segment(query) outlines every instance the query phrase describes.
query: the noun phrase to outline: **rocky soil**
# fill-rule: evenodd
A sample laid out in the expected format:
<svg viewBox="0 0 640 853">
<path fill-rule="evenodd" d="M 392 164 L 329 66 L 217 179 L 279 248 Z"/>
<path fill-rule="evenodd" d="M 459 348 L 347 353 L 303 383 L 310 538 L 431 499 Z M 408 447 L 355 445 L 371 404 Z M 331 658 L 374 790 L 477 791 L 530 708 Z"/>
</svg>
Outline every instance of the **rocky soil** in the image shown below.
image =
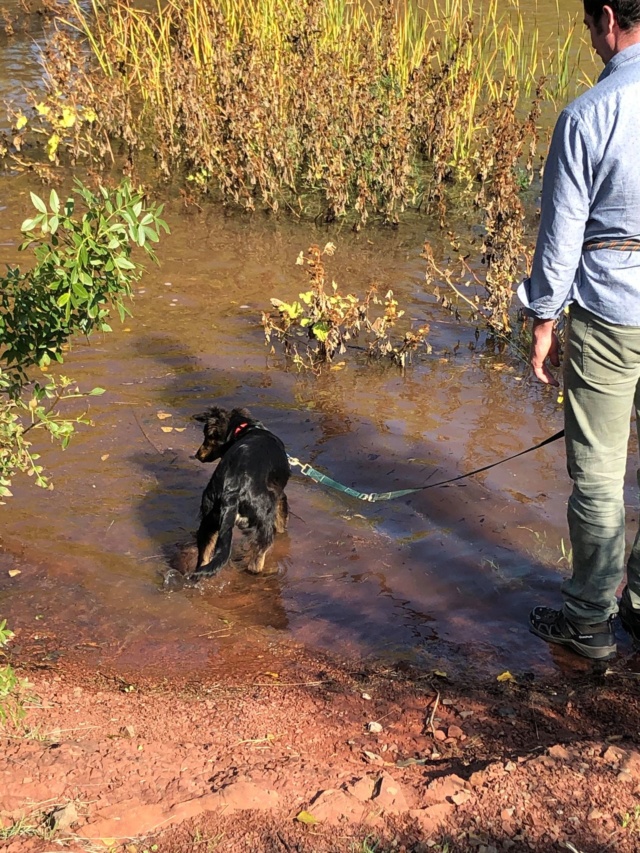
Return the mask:
<svg viewBox="0 0 640 853">
<path fill-rule="evenodd" d="M 212 683 L 127 682 L 120 675 L 67 667 L 18 666 L 20 675 L 31 682 L 26 716 L 19 726 L 5 729 L 0 760 L 0 846 L 15 853 L 116 850 L 140 853 L 239 851 L 355 853 L 417 851 L 570 851 L 631 853 L 640 849 L 640 708 L 637 679 L 627 663 L 606 672 L 585 670 L 544 683 L 526 677 L 500 682 L 456 683 L 442 674 L 403 667 L 363 667 L 297 654 L 283 661 L 282 671 L 247 674 Z"/>
</svg>

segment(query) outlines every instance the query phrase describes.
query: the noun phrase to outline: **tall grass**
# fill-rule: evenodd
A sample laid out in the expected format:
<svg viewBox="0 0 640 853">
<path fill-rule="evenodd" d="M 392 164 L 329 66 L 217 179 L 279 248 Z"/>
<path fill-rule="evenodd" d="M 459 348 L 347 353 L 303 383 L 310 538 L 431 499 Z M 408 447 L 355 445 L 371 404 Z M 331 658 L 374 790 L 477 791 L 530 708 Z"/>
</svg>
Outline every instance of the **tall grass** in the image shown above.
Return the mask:
<svg viewBox="0 0 640 853">
<path fill-rule="evenodd" d="M 97 160 L 117 157 L 116 141 L 124 144 L 124 154 L 133 164 L 143 151 L 151 151 L 161 172 L 251 210 L 259 205 L 275 211 L 285 207 L 300 215 L 318 215 L 327 220 L 349 218 L 359 228 L 374 214 L 394 224 L 408 206 L 429 206 L 445 217 L 451 184 L 489 211 L 490 259 L 495 269 L 500 260 L 500 245 L 519 240 L 518 221 L 523 220 L 515 186 L 518 169 L 530 175 L 538 144 L 536 119 L 542 100 L 563 98 L 575 74 L 570 61 L 573 25 L 562 26 L 553 40 L 542 45 L 536 27 L 526 25 L 516 0 L 448 0 L 422 9 L 414 2 L 383 0 L 374 6 L 353 0 L 159 0 L 154 9 L 136 9 L 126 0 L 67 0 L 67 17 L 61 18 L 45 54 L 50 92 L 39 119 L 50 126 L 49 157 L 55 160 L 65 148 L 74 157 L 88 155 Z M 499 236 L 502 221 L 509 220 L 508 235 Z M 514 272 L 508 259 L 507 278 Z"/>
<path fill-rule="evenodd" d="M 186 172 L 200 186 L 218 189 L 226 197 L 250 208 L 259 202 L 275 210 L 285 203 L 301 211 L 320 198 L 330 219 L 355 211 L 360 223 L 375 211 L 391 221 L 425 189 L 425 163 L 435 167 L 435 182 L 467 174 L 487 132 L 487 106 L 514 97 L 521 114 L 544 74 L 546 94 L 556 97 L 570 83 L 568 44 L 540 46 L 536 28 L 527 29 L 515 0 L 490 0 L 482 7 L 472 0 L 448 0 L 436 9 L 385 0 L 375 8 L 350 0 L 159 0 L 155 9 L 134 9 L 127 0 L 68 0 L 68 13 L 46 55 L 55 112 L 63 100 L 80 117 L 63 137 L 76 153 L 90 149 L 105 155 L 114 136 L 124 138 L 132 151 L 151 146 L 164 173 Z M 81 121 L 83 109 L 90 109 L 96 121 Z M 69 34 L 82 33 L 87 52 Z"/>
</svg>

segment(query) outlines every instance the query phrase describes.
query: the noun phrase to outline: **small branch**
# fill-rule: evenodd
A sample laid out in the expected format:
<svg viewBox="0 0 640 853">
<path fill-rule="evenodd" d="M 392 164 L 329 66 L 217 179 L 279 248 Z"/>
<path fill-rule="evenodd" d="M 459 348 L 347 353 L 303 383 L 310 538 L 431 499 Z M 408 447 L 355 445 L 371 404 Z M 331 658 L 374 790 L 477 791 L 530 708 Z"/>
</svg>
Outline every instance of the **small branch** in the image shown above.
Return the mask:
<svg viewBox="0 0 640 853">
<path fill-rule="evenodd" d="M 460 298 L 464 301 L 471 307 L 475 314 L 481 314 L 479 306 L 474 303 L 467 297 L 459 291 L 457 287 L 448 279 L 444 279 L 444 283 L 448 285 L 456 294 Z"/>
<path fill-rule="evenodd" d="M 434 718 L 439 705 L 440 697 L 440 692 L 438 690 L 428 722 L 428 726 L 435 738 Z"/>
<path fill-rule="evenodd" d="M 138 426 L 141 432 L 147 441 L 154 449 L 159 455 L 163 455 L 163 453 L 151 439 L 143 428 L 141 424 L 133 407 L 131 407 L 131 410 Z"/>
</svg>

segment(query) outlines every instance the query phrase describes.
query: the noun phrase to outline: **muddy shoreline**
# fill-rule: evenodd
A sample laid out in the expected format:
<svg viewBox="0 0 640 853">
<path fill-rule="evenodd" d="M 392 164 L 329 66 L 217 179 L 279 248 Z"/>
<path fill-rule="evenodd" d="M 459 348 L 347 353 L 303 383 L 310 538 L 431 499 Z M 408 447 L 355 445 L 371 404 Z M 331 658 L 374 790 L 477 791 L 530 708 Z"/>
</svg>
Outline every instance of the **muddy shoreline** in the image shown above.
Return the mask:
<svg viewBox="0 0 640 853">
<path fill-rule="evenodd" d="M 568 674 L 544 681 L 522 672 L 507 681 L 480 679 L 465 682 L 409 665 L 354 664 L 280 645 L 249 674 L 239 669 L 221 680 L 140 678 L 134 683 L 112 672 L 40 661 L 18 663 L 18 671 L 31 682 L 26 719 L 4 742 L 0 764 L 0 812 L 6 848 L 15 853 L 43 853 L 50 850 L 91 851 L 96 849 L 178 851 L 366 851 L 365 840 L 378 851 L 532 850 L 547 853 L 574 848 L 584 853 L 636 851 L 640 829 L 636 807 L 640 797 L 640 705 L 633 657 L 622 658 L 608 671 L 596 670 L 567 653 L 559 652 Z M 55 831 L 42 829 L 42 818 L 55 812 L 62 822 Z M 318 823 L 304 824 L 296 817 L 307 810 Z"/>
</svg>

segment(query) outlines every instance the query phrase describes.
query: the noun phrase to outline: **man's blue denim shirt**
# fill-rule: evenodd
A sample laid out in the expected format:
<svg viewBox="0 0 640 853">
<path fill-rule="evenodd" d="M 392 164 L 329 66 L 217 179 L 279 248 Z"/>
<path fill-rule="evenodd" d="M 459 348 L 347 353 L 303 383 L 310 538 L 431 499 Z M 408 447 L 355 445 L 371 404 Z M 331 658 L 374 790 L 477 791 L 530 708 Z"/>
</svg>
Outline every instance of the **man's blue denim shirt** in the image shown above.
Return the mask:
<svg viewBox="0 0 640 853">
<path fill-rule="evenodd" d="M 634 44 L 614 56 L 605 67 L 596 85 L 564 109 L 555 127 L 544 172 L 540 225 L 530 278 L 524 280 L 518 289 L 518 295 L 530 314 L 541 319 L 557 318 L 567 304 L 574 301 L 604 320 L 617 325 L 640 326 L 640 252 L 600 249 L 582 252 L 586 239 L 640 238 L 640 44 Z"/>
</svg>

